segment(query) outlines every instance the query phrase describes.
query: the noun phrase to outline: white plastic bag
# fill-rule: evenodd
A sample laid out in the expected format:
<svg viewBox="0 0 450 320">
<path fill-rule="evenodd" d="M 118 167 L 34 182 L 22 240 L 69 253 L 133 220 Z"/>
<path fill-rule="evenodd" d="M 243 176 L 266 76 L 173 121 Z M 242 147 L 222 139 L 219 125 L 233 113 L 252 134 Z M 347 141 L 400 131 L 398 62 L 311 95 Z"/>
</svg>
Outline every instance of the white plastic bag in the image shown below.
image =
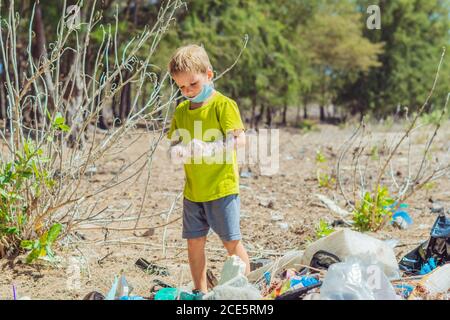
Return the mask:
<svg viewBox="0 0 450 320">
<path fill-rule="evenodd" d="M 378 265 L 371 265 L 365 263 L 356 257 L 349 257 L 345 262 L 337 263 L 330 266 L 321 286 L 320 293 L 321 300 L 398 300 L 399 298 L 396 294 L 394 288 Z"/>
<path fill-rule="evenodd" d="M 364 260 L 367 264 L 372 264 L 375 262 L 381 267 L 383 271 L 389 279 L 397 279 L 400 277 L 397 260 L 394 252 L 391 246 L 380 240 L 358 232 L 347 229 L 343 229 L 334 232 L 328 236 L 318 240 L 307 247 L 302 258 L 302 264 L 309 265 L 314 254 L 319 250 L 323 250 L 335 255 L 342 261 L 351 256 L 357 256 Z"/>
<path fill-rule="evenodd" d="M 238 276 L 232 279 L 221 285 L 216 286 L 214 289 L 203 297 L 203 300 L 257 300 L 262 298 L 259 290 L 249 283 L 246 277 L 242 275 L 238 275 Z"/>
</svg>

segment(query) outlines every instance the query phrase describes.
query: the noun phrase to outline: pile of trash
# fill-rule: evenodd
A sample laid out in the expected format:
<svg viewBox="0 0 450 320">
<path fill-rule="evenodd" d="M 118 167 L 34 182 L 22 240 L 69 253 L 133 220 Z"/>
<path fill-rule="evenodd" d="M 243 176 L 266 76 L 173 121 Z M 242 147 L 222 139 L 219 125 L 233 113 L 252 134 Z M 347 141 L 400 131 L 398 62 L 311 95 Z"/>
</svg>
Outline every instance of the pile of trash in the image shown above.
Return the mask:
<svg viewBox="0 0 450 320">
<path fill-rule="evenodd" d="M 450 266 L 449 262 L 450 242 L 450 220 L 442 212 L 431 229 L 430 238 L 404 257 L 398 263 L 391 243 L 345 228 L 337 231 L 311 244 L 303 251 L 291 251 L 275 261 L 267 259 L 257 259 L 252 261 L 251 266 L 252 272 L 245 277 L 245 264 L 236 256 L 232 256 L 225 262 L 219 283 L 201 299 L 234 300 L 250 299 L 285 300 L 403 300 L 426 299 L 449 299 L 450 281 Z M 397 215 L 407 221 L 407 214 L 403 212 Z M 400 225 L 411 222 L 398 220 Z M 183 300 L 183 293 L 177 296 Z M 155 300 L 161 296 L 156 293 Z"/>
<path fill-rule="evenodd" d="M 273 261 L 267 258 L 259 258 L 251 261 L 251 272 L 245 276 L 246 264 L 237 256 L 231 256 L 225 261 L 219 280 L 208 270 L 208 284 L 209 292 L 205 294 L 191 290 L 192 286 L 177 288 L 155 279 L 148 297 L 131 296 L 132 288 L 127 282 L 124 275 L 116 277 L 110 291 L 105 295 L 95 291 L 88 294 L 84 299 L 89 300 L 254 300 L 262 299 L 269 300 L 397 300 L 432 299 L 449 300 L 450 280 L 450 219 L 441 211 L 431 229 L 430 238 L 406 255 L 398 263 L 394 252 L 392 243 L 374 238 L 368 235 L 345 228 L 336 231 L 312 243 L 303 251 L 294 250 Z M 150 263 L 140 258 L 135 265 L 152 274 L 168 275 L 168 270 Z M 397 223 L 404 227 L 411 223 L 406 212 L 401 211 L 397 215 Z"/>
<path fill-rule="evenodd" d="M 208 271 L 208 278 L 211 289 L 205 296 L 188 288 L 175 288 L 158 280 L 151 290 L 150 296 L 146 298 L 129 295 L 131 290 L 124 277 L 116 279 L 110 291 L 103 299 L 137 300 L 142 299 L 165 300 L 256 300 L 260 299 L 271 300 L 384 300 L 449 299 L 450 277 L 449 251 L 450 245 L 450 220 L 442 213 L 431 228 L 430 238 L 397 262 L 392 244 L 346 228 L 337 231 L 311 244 L 303 251 L 291 251 L 275 261 L 268 259 L 256 259 L 251 262 L 251 272 L 245 276 L 245 263 L 237 256 L 231 256 L 225 261 L 219 281 Z M 91 293 L 91 299 L 96 297 Z"/>
</svg>

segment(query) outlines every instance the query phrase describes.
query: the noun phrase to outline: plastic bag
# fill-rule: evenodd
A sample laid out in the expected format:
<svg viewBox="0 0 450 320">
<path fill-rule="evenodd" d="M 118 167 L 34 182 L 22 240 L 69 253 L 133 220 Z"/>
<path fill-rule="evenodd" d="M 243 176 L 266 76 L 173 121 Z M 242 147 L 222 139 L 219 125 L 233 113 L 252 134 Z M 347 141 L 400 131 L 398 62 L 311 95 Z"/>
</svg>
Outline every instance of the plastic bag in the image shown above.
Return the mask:
<svg viewBox="0 0 450 320">
<path fill-rule="evenodd" d="M 423 268 L 430 260 L 431 257 L 435 263 L 435 266 L 440 266 L 450 261 L 450 219 L 448 218 L 442 213 L 437 218 L 431 230 L 429 240 L 425 241 L 402 258 L 399 264 L 401 270 L 409 274 L 416 274 L 423 273 Z"/>
<path fill-rule="evenodd" d="M 216 286 L 214 289 L 203 297 L 203 300 L 257 300 L 262 298 L 259 290 L 249 283 L 246 277 L 242 275 L 236 277 L 221 285 Z"/>
<path fill-rule="evenodd" d="M 320 296 L 322 300 L 399 300 L 393 287 L 379 266 L 375 265 L 366 264 L 357 257 L 350 257 L 344 262 L 334 264 L 330 266 L 321 287 Z"/>
<path fill-rule="evenodd" d="M 399 279 L 399 273 L 397 260 L 393 250 L 389 245 L 380 240 L 358 232 L 347 229 L 343 229 L 334 232 L 328 236 L 318 240 L 307 247 L 302 258 L 301 263 L 307 265 L 311 263 L 313 257 L 318 251 L 322 250 L 335 255 L 340 259 L 345 261 L 347 257 L 357 256 L 368 264 L 372 264 L 375 262 L 381 267 L 383 271 L 389 279 Z"/>
</svg>

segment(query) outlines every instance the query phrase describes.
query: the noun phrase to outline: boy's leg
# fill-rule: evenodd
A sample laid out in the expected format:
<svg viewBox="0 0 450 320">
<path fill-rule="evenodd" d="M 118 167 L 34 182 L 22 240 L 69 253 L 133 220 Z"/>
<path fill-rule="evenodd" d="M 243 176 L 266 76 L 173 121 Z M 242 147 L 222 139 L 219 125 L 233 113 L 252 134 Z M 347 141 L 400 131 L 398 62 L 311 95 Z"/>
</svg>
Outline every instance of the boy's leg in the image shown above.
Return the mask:
<svg viewBox="0 0 450 320">
<path fill-rule="evenodd" d="M 194 284 L 194 289 L 197 289 L 205 293 L 207 293 L 206 263 L 205 250 L 206 237 L 199 237 L 201 238 L 188 239 L 188 256 L 191 273 Z"/>
<path fill-rule="evenodd" d="M 205 293 L 207 292 L 206 263 L 206 259 L 204 250 L 206 241 L 206 237 L 210 227 L 209 227 L 203 207 L 203 203 L 199 202 L 193 202 L 185 198 L 183 200 L 183 238 L 187 239 L 188 251 L 188 256 L 191 273 L 195 288 Z"/>
<path fill-rule="evenodd" d="M 238 255 L 246 264 L 246 274 L 250 273 L 250 264 L 248 255 L 241 241 L 240 222 L 240 198 L 238 194 L 233 194 L 216 200 L 205 203 L 205 210 L 208 221 L 208 223 L 219 236 L 228 252 L 229 255 Z"/>
<path fill-rule="evenodd" d="M 250 273 L 250 264 L 248 255 L 241 241 L 239 240 L 232 240 L 230 241 L 223 241 L 223 243 L 230 256 L 232 255 L 236 255 L 240 257 L 242 261 L 246 263 L 246 269 L 245 273 L 246 275 Z"/>
</svg>

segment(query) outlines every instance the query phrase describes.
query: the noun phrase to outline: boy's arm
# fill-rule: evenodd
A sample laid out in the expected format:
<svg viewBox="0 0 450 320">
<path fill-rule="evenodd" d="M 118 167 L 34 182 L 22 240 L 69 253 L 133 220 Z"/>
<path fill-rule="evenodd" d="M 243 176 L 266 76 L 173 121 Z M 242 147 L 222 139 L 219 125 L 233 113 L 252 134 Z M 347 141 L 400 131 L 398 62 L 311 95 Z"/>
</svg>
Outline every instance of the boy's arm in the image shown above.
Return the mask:
<svg viewBox="0 0 450 320">
<path fill-rule="evenodd" d="M 246 136 L 244 130 L 245 129 L 236 129 L 231 132 L 231 133 L 234 139 L 234 145 L 235 149 L 243 147 L 245 147 L 246 143 Z"/>
</svg>

